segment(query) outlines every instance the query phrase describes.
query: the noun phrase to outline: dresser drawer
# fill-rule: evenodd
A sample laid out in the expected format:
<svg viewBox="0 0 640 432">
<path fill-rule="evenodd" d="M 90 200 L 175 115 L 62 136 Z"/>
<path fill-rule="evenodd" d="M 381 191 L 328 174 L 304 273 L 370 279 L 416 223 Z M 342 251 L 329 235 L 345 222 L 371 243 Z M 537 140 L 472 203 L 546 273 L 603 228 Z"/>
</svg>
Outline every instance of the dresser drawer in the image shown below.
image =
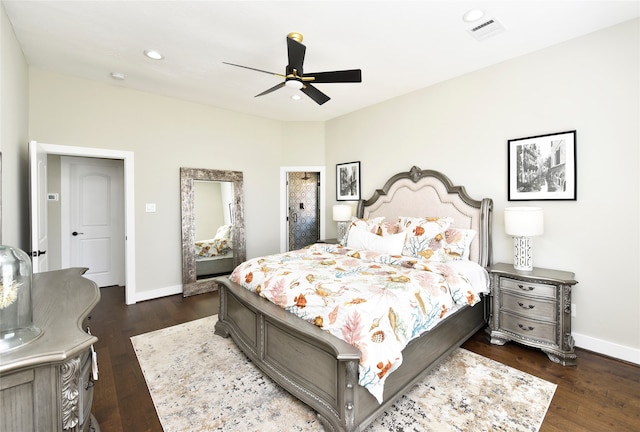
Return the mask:
<svg viewBox="0 0 640 432">
<path fill-rule="evenodd" d="M 512 312 L 529 318 L 539 319 L 544 321 L 553 322 L 557 321 L 556 312 L 557 308 L 557 304 L 555 300 L 548 300 L 534 299 L 530 297 L 517 295 L 517 294 L 507 291 L 500 291 L 500 298 L 501 310 L 508 312 Z"/>
<path fill-rule="evenodd" d="M 551 344 L 556 344 L 556 322 L 545 322 L 501 311 L 500 316 L 500 328 L 506 331 L 514 333 L 528 339 L 534 340 L 542 342 L 547 342 Z"/>
<path fill-rule="evenodd" d="M 526 293 L 532 295 L 554 299 L 556 298 L 556 285 L 551 285 L 534 283 L 508 278 L 504 277 L 500 279 L 500 288 L 507 290 L 511 290 L 520 293 Z"/>
</svg>

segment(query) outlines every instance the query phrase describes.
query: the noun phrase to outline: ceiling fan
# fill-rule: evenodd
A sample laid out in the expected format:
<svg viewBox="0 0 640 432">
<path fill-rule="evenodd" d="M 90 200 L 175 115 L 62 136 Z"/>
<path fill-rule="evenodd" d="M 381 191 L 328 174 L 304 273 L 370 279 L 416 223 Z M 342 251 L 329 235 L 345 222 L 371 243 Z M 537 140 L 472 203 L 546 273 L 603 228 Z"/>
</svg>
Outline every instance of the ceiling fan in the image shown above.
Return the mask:
<svg viewBox="0 0 640 432">
<path fill-rule="evenodd" d="M 300 90 L 318 104 L 321 105 L 327 102 L 330 98 L 311 84 L 328 83 L 338 83 L 361 82 L 361 70 L 357 69 L 337 71 L 333 71 L 313 73 L 303 73 L 303 66 L 306 47 L 302 43 L 303 36 L 299 33 L 293 32 L 288 34 L 286 38 L 288 51 L 288 64 L 284 75 L 255 68 L 226 62 L 222 63 L 229 65 L 243 68 L 265 73 L 284 79 L 284 81 L 271 88 L 270 88 L 254 97 L 262 96 L 270 93 L 283 87 L 288 87 Z"/>
</svg>

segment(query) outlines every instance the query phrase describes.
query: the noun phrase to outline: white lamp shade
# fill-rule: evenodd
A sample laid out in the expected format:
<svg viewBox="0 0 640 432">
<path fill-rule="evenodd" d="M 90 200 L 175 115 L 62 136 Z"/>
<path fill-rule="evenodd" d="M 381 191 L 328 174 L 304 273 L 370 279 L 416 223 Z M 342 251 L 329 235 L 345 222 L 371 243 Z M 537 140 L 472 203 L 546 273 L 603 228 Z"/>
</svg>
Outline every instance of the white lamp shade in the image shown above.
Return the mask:
<svg viewBox="0 0 640 432">
<path fill-rule="evenodd" d="M 504 210 L 505 226 L 505 230 L 506 234 L 516 237 L 529 237 L 542 235 L 544 232 L 544 221 L 542 208 L 536 207 L 511 207 Z"/>
<path fill-rule="evenodd" d="M 351 220 L 352 212 L 352 206 L 348 205 L 333 205 L 333 220 L 338 222 L 342 221 L 342 222 Z"/>
</svg>

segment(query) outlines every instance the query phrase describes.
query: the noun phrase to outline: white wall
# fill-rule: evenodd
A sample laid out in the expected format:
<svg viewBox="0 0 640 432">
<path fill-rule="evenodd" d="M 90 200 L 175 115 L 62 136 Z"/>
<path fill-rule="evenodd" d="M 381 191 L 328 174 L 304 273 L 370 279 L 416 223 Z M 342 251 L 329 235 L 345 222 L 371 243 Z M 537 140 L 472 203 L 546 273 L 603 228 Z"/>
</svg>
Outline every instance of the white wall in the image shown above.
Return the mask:
<svg viewBox="0 0 640 432">
<path fill-rule="evenodd" d="M 245 219 L 248 258 L 279 251 L 278 212 L 279 180 L 278 174 L 282 156 L 281 150 L 287 131 L 283 123 L 206 106 L 94 82 L 32 68 L 29 72 L 30 103 L 29 116 L 29 139 L 52 144 L 132 151 L 135 155 L 136 279 L 138 298 L 154 297 L 154 293 L 170 293 L 181 287 L 181 252 L 179 166 L 242 171 L 244 179 Z M 308 156 L 310 164 L 322 164 L 323 148 Z M 312 123 L 307 135 L 312 142 L 317 142 L 318 128 Z M 156 203 L 157 213 L 145 213 L 145 203 Z"/>
<path fill-rule="evenodd" d="M 572 320 L 577 345 L 600 351 L 602 341 L 608 353 L 640 363 L 640 230 L 639 126 L 640 112 L 640 20 L 635 20 L 418 91 L 328 122 L 326 130 L 327 167 L 340 162 L 361 161 L 363 198 L 369 198 L 393 173 L 409 170 L 412 165 L 444 172 L 455 184 L 464 185 L 472 197 L 491 197 L 494 201 L 494 261 L 511 262 L 512 242 L 503 230 L 503 209 L 514 204 L 539 205 L 545 210 L 545 234 L 533 240 L 535 266 L 573 271 L 579 283 L 573 291 L 573 301 L 577 306 L 577 317 Z M 507 202 L 507 139 L 577 129 L 577 201 Z"/>
<path fill-rule="evenodd" d="M 281 166 L 294 166 L 316 164 L 314 165 L 324 165 L 325 150 L 324 147 L 325 137 L 324 132 L 325 122 L 283 122 L 283 136 L 281 162 Z"/>
<path fill-rule="evenodd" d="M 27 142 L 28 130 L 28 80 L 27 75 L 28 67 L 5 11 L 4 5 L 0 4 L 0 148 L 2 154 L 2 222 L 2 244 L 14 246 L 25 250 L 29 250 L 28 224 L 21 223 L 29 219 L 28 206 L 28 200 L 22 198 L 28 193 L 27 171 L 28 167 L 27 160 L 28 156 L 26 146 L 22 147 L 19 144 Z"/>
</svg>

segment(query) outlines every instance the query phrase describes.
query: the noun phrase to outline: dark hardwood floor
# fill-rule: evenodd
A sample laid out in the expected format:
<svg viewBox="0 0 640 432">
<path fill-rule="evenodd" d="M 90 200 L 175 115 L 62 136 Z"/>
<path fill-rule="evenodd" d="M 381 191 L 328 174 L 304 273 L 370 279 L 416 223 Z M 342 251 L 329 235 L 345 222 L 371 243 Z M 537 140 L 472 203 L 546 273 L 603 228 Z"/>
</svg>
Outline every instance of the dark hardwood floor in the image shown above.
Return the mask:
<svg viewBox="0 0 640 432">
<path fill-rule="evenodd" d="M 126 306 L 123 287 L 101 288 L 101 301 L 91 314 L 90 327 L 99 340 L 95 346 L 98 356 L 100 374 L 94 393 L 93 412 L 103 432 L 163 432 L 130 341 L 131 336 L 182 323 L 218 313 L 218 293 L 202 294 L 187 298 L 177 295 Z M 578 350 L 578 364 L 574 367 L 564 367 L 551 362 L 542 352 L 512 343 L 501 346 L 490 345 L 482 330 L 464 344 L 464 348 L 557 384 L 557 389 L 541 428 L 541 432 L 571 431 L 640 431 L 640 367 L 618 361 L 583 350 Z"/>
</svg>

